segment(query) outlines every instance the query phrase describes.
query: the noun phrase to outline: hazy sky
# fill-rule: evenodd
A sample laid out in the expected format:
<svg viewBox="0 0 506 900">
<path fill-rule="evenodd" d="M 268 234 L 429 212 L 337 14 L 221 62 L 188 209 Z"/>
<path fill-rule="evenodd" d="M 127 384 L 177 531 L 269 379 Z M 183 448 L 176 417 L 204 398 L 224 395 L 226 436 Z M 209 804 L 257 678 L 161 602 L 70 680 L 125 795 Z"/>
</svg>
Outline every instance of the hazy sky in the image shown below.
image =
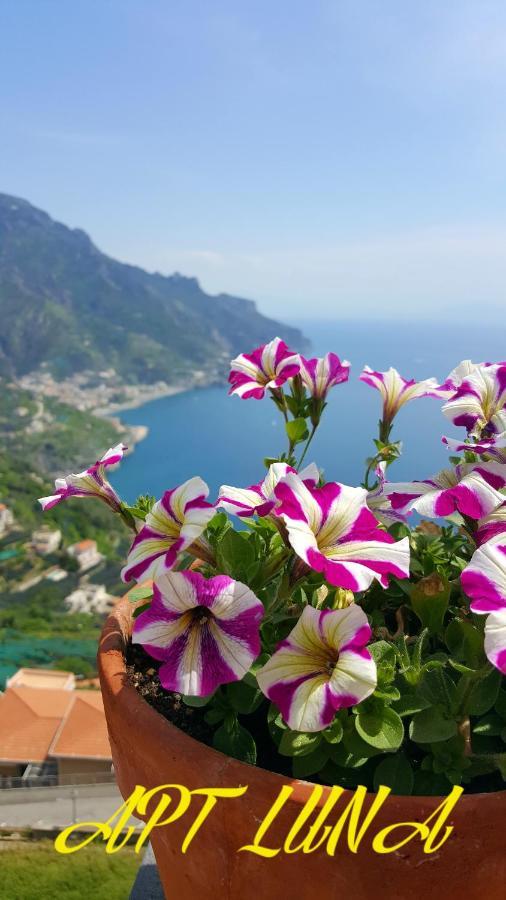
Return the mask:
<svg viewBox="0 0 506 900">
<path fill-rule="evenodd" d="M 84 227 L 103 251 L 153 270 L 197 275 L 206 289 L 254 297 L 263 310 L 290 318 L 344 316 L 454 317 L 461 310 L 482 316 L 506 308 L 506 2 L 500 0 L 191 0 L 0 0 L 0 190 L 25 197 L 67 224 Z"/>
</svg>

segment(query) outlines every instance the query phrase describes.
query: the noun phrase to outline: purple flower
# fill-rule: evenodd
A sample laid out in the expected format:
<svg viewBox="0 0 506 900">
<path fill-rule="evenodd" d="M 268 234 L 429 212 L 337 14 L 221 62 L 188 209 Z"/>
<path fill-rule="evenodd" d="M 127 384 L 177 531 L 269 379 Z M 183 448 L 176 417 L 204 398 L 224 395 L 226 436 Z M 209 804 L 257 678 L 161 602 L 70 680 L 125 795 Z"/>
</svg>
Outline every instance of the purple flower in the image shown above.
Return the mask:
<svg viewBox="0 0 506 900">
<path fill-rule="evenodd" d="M 390 499 L 393 509 L 405 514 L 415 511 L 421 515 L 431 518 L 450 516 L 456 511 L 473 519 L 479 519 L 489 514 L 505 501 L 501 491 L 506 485 L 506 466 L 496 462 L 486 462 L 476 464 L 460 464 L 454 469 L 445 469 L 436 474 L 432 479 L 403 483 L 385 483 L 384 492 Z"/>
<path fill-rule="evenodd" d="M 88 469 L 78 474 L 71 474 L 55 480 L 55 494 L 38 499 L 44 511 L 50 509 L 65 499 L 72 497 L 97 497 L 103 500 L 116 511 L 121 507 L 121 501 L 106 478 L 105 473 L 106 468 L 117 465 L 121 460 L 127 447 L 121 443 L 106 452 L 103 457 Z"/>
<path fill-rule="evenodd" d="M 464 591 L 471 600 L 470 608 L 474 613 L 485 614 L 506 608 L 506 534 L 498 533 L 476 550 L 472 557 L 470 562 L 461 575 L 461 583 Z"/>
<path fill-rule="evenodd" d="M 373 371 L 369 366 L 365 366 L 360 376 L 360 380 L 379 391 L 383 399 L 383 422 L 390 424 L 400 409 L 409 401 L 424 397 L 444 398 L 448 396 L 448 391 L 438 384 L 435 378 L 430 378 L 419 382 L 404 379 L 395 368 L 391 368 L 385 372 Z"/>
<path fill-rule="evenodd" d="M 397 542 L 390 534 L 382 530 L 373 514 L 367 507 L 367 490 L 329 482 L 321 488 L 311 488 L 293 473 L 289 473 L 275 488 L 275 494 L 280 503 L 275 512 L 285 521 L 289 541 L 296 554 L 315 570 L 322 573 L 330 584 L 356 592 L 366 590 L 375 578 L 386 588 L 389 574 L 404 578 L 409 576 L 409 542 L 407 537 Z"/>
<path fill-rule="evenodd" d="M 333 353 L 328 353 L 322 358 L 306 359 L 300 356 L 300 373 L 303 383 L 313 398 L 324 400 L 328 392 L 335 385 L 348 381 L 351 364 L 346 360 L 341 363 L 339 357 Z"/>
<path fill-rule="evenodd" d="M 455 426 L 464 426 L 473 437 L 482 438 L 488 438 L 505 431 L 506 380 L 506 366 L 503 362 L 495 365 L 484 365 L 477 367 L 463 379 L 457 390 L 443 406 L 443 413 Z"/>
<path fill-rule="evenodd" d="M 276 389 L 282 386 L 286 381 L 299 373 L 300 369 L 300 360 L 298 355 L 293 353 L 280 338 L 276 338 L 269 343 L 261 346 L 248 354 L 241 354 L 232 360 L 229 378 L 230 387 L 229 394 L 236 394 L 243 399 L 263 399 L 266 389 Z"/>
<path fill-rule="evenodd" d="M 261 690 L 280 710 L 285 721 L 292 730 L 317 733 L 330 725 L 338 709 L 355 705 L 373 693 L 377 682 L 376 666 L 366 646 L 372 634 L 366 615 L 358 605 L 353 603 L 345 609 L 320 611 L 307 605 L 294 628 L 263 667 L 257 671 L 257 679 Z"/>
<path fill-rule="evenodd" d="M 135 621 L 132 641 L 142 645 L 148 654 L 163 663 L 159 670 L 160 683 L 166 689 L 192 696 L 206 696 L 214 692 L 220 685 L 242 679 L 260 652 L 259 624 L 264 612 L 263 605 L 247 586 L 223 575 L 207 579 L 197 572 L 169 572 L 156 579 L 152 603 L 147 611 L 141 613 Z"/>
<path fill-rule="evenodd" d="M 506 463 L 506 415 L 504 410 L 495 417 L 495 425 L 498 429 L 498 432 L 484 439 L 481 439 L 474 443 L 466 442 L 446 437 L 441 438 L 443 442 L 453 453 L 471 452 L 481 456 L 488 456 L 502 463 Z"/>
<path fill-rule="evenodd" d="M 236 488 L 225 484 L 220 488 L 218 501 L 216 506 L 240 517 L 250 517 L 254 515 L 262 517 L 268 516 L 273 510 L 278 502 L 275 495 L 275 486 L 290 472 L 296 472 L 296 470 L 285 463 L 273 463 L 270 467 L 264 481 L 246 488 Z M 318 467 L 313 463 L 303 469 L 300 473 L 301 480 L 315 487 L 320 477 Z"/>
<path fill-rule="evenodd" d="M 194 477 L 173 490 L 166 491 L 161 499 L 156 503 L 146 517 L 145 524 L 135 538 L 129 552 L 126 565 L 121 574 L 124 581 L 153 578 L 174 567 L 181 552 L 191 546 L 200 536 L 215 513 L 214 507 L 205 500 L 209 492 L 208 486 L 200 477 Z"/>
</svg>

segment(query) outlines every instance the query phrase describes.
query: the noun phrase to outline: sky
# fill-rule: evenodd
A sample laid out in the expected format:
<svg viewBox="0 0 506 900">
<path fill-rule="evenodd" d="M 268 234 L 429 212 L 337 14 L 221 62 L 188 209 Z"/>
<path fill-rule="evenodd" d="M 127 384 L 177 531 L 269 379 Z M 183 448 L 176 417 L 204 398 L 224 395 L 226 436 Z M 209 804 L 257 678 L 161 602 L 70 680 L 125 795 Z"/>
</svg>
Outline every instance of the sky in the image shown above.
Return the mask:
<svg viewBox="0 0 506 900">
<path fill-rule="evenodd" d="M 299 0 L 92 0 L 80 3 L 57 0 L 0 0 L 0 191 L 23 197 L 64 223 L 85 229 L 104 252 L 153 271 L 197 276 L 208 292 L 225 291 L 257 300 L 262 311 L 288 319 L 387 318 L 446 320 L 475 317 L 494 319 L 505 308 L 506 264 L 506 5 L 503 0 Z"/>
</svg>

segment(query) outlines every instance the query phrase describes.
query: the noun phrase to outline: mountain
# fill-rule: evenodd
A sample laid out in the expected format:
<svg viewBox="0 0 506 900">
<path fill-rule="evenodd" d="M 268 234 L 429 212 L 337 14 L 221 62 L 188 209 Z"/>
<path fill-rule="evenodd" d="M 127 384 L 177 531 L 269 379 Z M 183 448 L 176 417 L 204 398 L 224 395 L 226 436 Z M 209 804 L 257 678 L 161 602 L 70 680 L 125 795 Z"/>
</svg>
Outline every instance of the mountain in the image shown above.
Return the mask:
<svg viewBox="0 0 506 900">
<path fill-rule="evenodd" d="M 102 253 L 82 230 L 68 228 L 26 201 L 0 193 L 0 376 L 23 375 L 46 363 L 55 377 L 63 378 L 82 370 L 114 369 L 125 383 L 173 382 L 195 369 L 205 369 L 216 374 L 224 373 L 230 356 L 265 342 L 278 334 L 296 349 L 303 349 L 306 342 L 299 330 L 281 324 L 260 314 L 253 301 L 224 294 L 210 296 L 203 291 L 196 279 L 175 274 L 168 277 L 119 262 Z"/>
</svg>

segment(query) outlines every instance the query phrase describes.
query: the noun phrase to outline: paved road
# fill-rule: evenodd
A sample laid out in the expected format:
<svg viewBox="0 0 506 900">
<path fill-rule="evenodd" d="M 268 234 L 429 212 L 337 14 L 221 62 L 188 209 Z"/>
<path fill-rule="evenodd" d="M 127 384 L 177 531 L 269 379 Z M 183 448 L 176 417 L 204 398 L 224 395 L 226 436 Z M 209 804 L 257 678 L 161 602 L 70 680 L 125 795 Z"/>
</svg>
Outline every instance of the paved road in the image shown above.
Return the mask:
<svg viewBox="0 0 506 900">
<path fill-rule="evenodd" d="M 0 791 L 0 827 L 57 827 L 62 828 L 74 822 L 95 821 L 105 821 L 124 803 L 115 784 L 86 786 L 4 790 Z M 137 820 L 131 820 L 134 825 Z"/>
</svg>

